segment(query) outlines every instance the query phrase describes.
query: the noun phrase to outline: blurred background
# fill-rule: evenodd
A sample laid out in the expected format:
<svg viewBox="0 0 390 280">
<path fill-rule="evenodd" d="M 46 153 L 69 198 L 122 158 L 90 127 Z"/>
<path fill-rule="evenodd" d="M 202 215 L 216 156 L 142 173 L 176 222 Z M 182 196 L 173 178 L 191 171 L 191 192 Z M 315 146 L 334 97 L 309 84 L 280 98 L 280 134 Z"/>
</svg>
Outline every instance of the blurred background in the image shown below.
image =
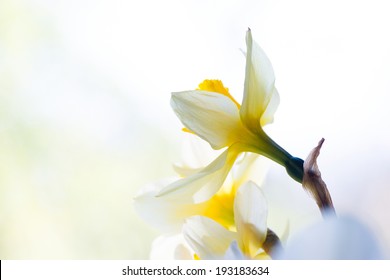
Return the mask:
<svg viewBox="0 0 390 280">
<path fill-rule="evenodd" d="M 323 136 L 326 140 L 319 158 L 320 169 L 332 195 L 338 214 L 354 214 L 372 229 L 385 250 L 390 249 L 390 184 L 390 144 L 389 121 L 390 64 L 389 11 L 386 1 L 346 1 L 272 0 L 266 1 L 220 0 L 208 1 L 42 0 L 0 0 L 0 259 L 148 259 L 151 241 L 160 233 L 139 219 L 132 206 L 133 197 L 146 184 L 174 175 L 172 163 L 180 159 L 181 127 L 169 105 L 170 92 L 196 88 L 204 78 L 221 79 L 238 101 L 242 96 L 245 60 L 240 50 L 245 50 L 245 34 L 248 27 L 252 28 L 253 36 L 266 52 L 274 67 L 281 102 L 273 124 L 265 129 L 271 137 L 292 154 L 304 158 Z M 281 232 L 289 222 L 291 232 L 308 221 L 321 219 L 315 204 L 297 183 L 292 182 L 281 166 L 271 163 L 264 185 L 270 208 L 270 224 Z"/>
</svg>

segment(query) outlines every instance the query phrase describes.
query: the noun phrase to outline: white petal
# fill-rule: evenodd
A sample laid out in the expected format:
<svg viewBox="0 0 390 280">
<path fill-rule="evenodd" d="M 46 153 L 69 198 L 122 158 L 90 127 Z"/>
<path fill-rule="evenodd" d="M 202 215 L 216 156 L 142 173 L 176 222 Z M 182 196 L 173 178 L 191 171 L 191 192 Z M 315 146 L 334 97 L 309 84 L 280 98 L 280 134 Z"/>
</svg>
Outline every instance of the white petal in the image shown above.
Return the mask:
<svg viewBox="0 0 390 280">
<path fill-rule="evenodd" d="M 249 181 L 238 189 L 234 204 L 234 213 L 238 236 L 238 244 L 243 252 L 251 256 L 255 256 L 258 250 L 262 245 L 266 237 L 267 229 L 267 204 L 264 196 L 259 186 L 254 183 Z"/>
<path fill-rule="evenodd" d="M 201 203 L 211 198 L 222 186 L 229 172 L 242 148 L 239 144 L 234 144 L 223 152 L 220 156 L 207 166 L 198 172 L 184 178 L 175 181 L 167 180 L 153 184 L 142 189 L 142 192 L 137 195 L 134 200 L 134 207 L 138 214 L 147 222 L 165 231 L 172 231 L 177 229 L 183 223 L 184 219 L 197 213 L 205 206 Z"/>
<path fill-rule="evenodd" d="M 273 122 L 274 118 L 274 115 L 279 105 L 280 101 L 280 97 L 278 92 L 276 88 L 274 88 L 272 95 L 271 93 L 271 98 L 269 103 L 264 113 L 263 113 L 261 118 L 260 121 L 261 126 L 264 126 Z"/>
<path fill-rule="evenodd" d="M 182 224 L 187 217 L 196 213 L 199 206 L 192 203 L 186 203 L 182 200 L 178 200 L 177 198 L 168 196 L 166 197 L 157 197 L 157 193 L 168 185 L 160 182 L 153 185 L 153 188 L 144 188 L 143 192 L 135 197 L 133 205 L 135 210 L 140 217 L 152 226 L 157 227 L 166 232 L 171 232 L 179 230 Z"/>
<path fill-rule="evenodd" d="M 235 185 L 241 186 L 245 182 L 251 180 L 261 184 L 265 177 L 266 172 L 267 173 L 269 161 L 263 157 L 259 156 L 258 154 L 252 153 L 245 153 L 242 160 L 237 160 L 232 170 L 233 178 Z"/>
<path fill-rule="evenodd" d="M 192 133 L 183 133 L 183 140 L 181 144 L 180 151 L 181 157 L 179 162 L 174 163 L 173 167 L 178 174 L 182 177 L 186 177 L 190 175 L 198 172 L 210 163 L 214 159 L 220 154 L 220 151 L 210 149 L 210 145 L 205 141 L 199 137 Z"/>
<path fill-rule="evenodd" d="M 247 46 L 246 71 L 245 75 L 244 94 L 242 104 L 240 111 L 240 115 L 243 122 L 250 130 L 257 130 L 260 124 L 260 120 L 263 125 L 272 121 L 274 113 L 279 102 L 278 93 L 275 89 L 274 85 L 275 79 L 272 66 L 268 58 L 261 48 L 252 40 L 252 36 L 249 29 L 246 36 Z M 263 120 L 260 119 L 264 116 Z M 268 106 L 272 106 L 269 109 Z"/>
<path fill-rule="evenodd" d="M 201 171 L 204 168 L 194 168 L 189 166 L 183 165 L 174 164 L 173 167 L 173 168 L 177 174 L 181 177 L 187 177 L 195 174 Z"/>
<path fill-rule="evenodd" d="M 183 233 L 186 240 L 198 256 L 202 259 L 220 259 L 224 256 L 226 251 L 236 236 L 235 233 L 229 231 L 219 224 L 211 219 L 203 216 L 194 216 L 187 219 L 183 227 Z"/>
<path fill-rule="evenodd" d="M 165 260 L 184 259 L 193 260 L 193 252 L 184 239 L 183 235 L 179 234 L 174 235 L 169 236 L 165 235 L 157 237 L 152 243 L 152 246 L 150 254 L 150 260 Z"/>
<path fill-rule="evenodd" d="M 219 190 L 226 178 L 234 162 L 241 150 L 240 145 L 234 144 L 226 150 L 216 159 L 206 167 L 199 172 L 177 181 L 163 189 L 156 195 L 159 197 L 168 197 L 171 199 L 177 199 L 185 203 L 189 203 L 193 202 L 198 203 L 208 200 Z"/>
<path fill-rule="evenodd" d="M 381 250 L 377 240 L 369 228 L 353 217 L 347 216 L 336 218 L 338 217 L 332 216 L 308 228 L 292 237 L 283 250 L 281 249 L 275 253 L 275 258 L 282 259 L 295 259 L 308 260 L 312 259 L 323 260 L 365 260 L 380 259 L 385 258 Z"/>
<path fill-rule="evenodd" d="M 237 140 L 236 138 L 240 133 L 242 126 L 237 105 L 229 98 L 222 94 L 211 92 L 197 90 L 193 91 L 189 91 L 172 93 L 171 101 L 171 105 L 176 114 L 183 124 L 185 126 L 210 144 L 214 149 L 218 149 L 229 146 Z"/>
</svg>

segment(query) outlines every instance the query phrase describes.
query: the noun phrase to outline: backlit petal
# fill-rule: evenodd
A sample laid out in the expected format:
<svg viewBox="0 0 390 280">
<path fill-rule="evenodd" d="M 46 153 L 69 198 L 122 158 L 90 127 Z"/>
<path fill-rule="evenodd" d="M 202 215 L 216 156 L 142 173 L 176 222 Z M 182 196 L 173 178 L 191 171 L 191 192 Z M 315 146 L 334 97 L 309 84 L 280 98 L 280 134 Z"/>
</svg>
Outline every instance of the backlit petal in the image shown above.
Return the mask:
<svg viewBox="0 0 390 280">
<path fill-rule="evenodd" d="M 240 109 L 240 104 L 236 101 L 230 93 L 228 89 L 223 85 L 222 81 L 218 80 L 212 80 L 206 79 L 201 83 L 199 84 L 198 89 L 201 90 L 206 91 L 219 93 L 224 95 L 231 99 L 236 105 L 238 109 L 239 107 Z"/>
<path fill-rule="evenodd" d="M 234 205 L 235 220 L 238 236 L 238 243 L 242 251 L 249 256 L 255 256 L 265 240 L 267 231 L 267 204 L 263 194 L 259 186 L 250 181 L 238 189 Z"/>
<path fill-rule="evenodd" d="M 191 193 L 187 195 L 184 193 L 183 198 L 187 197 L 187 199 L 179 199 L 177 197 L 173 196 L 158 197 L 157 194 L 166 187 L 169 183 L 162 181 L 146 187 L 141 190 L 143 191 L 134 198 L 134 208 L 138 215 L 151 225 L 159 228 L 164 231 L 168 232 L 181 229 L 180 228 L 186 218 L 199 212 L 202 206 L 188 202 L 191 198 Z"/>
<path fill-rule="evenodd" d="M 180 201 L 189 203 L 193 202 L 198 203 L 205 201 L 211 198 L 221 187 L 234 162 L 238 155 L 242 151 L 239 143 L 231 146 L 226 150 L 216 159 L 211 163 L 199 172 L 191 175 L 190 176 L 179 180 L 162 189 L 157 195 L 159 197 L 168 197 L 171 199 L 177 199 Z"/>
<path fill-rule="evenodd" d="M 227 96 L 219 93 L 197 90 L 193 91 L 189 91 L 172 93 L 171 101 L 171 105 L 176 114 L 183 124 L 186 127 L 200 137 L 210 143 L 211 146 L 215 149 L 219 149 L 230 145 L 237 141 L 237 136 L 241 135 L 242 126 L 237 105 Z"/>
<path fill-rule="evenodd" d="M 242 185 L 246 182 L 250 180 L 254 181 L 261 185 L 264 179 L 268 169 L 268 161 L 264 158 L 255 153 L 245 153 L 241 160 L 237 160 L 231 172 L 233 176 L 233 182 L 236 188 Z"/>
<path fill-rule="evenodd" d="M 185 239 L 195 252 L 201 259 L 215 259 L 222 258 L 232 242 L 235 240 L 236 234 L 229 231 L 219 224 L 212 220 L 203 216 L 194 216 L 187 219 L 183 227 L 183 233 Z"/>
<path fill-rule="evenodd" d="M 243 122 L 250 130 L 255 131 L 259 129 L 260 122 L 263 125 L 272 121 L 272 116 L 279 102 L 278 94 L 274 86 L 275 79 L 272 66 L 268 58 L 261 48 L 252 39 L 251 31 L 249 29 L 246 37 L 247 47 L 246 68 L 244 88 L 244 93 L 242 105 L 240 111 L 240 115 Z M 267 109 L 269 105 L 271 108 Z M 260 119 L 264 116 L 263 120 Z"/>
<path fill-rule="evenodd" d="M 260 120 L 260 124 L 262 127 L 273 122 L 274 118 L 274 115 L 277 109 L 280 102 L 280 97 L 278 92 L 276 88 L 274 88 L 271 97 L 270 101 L 267 107 Z"/>
<path fill-rule="evenodd" d="M 192 133 L 183 133 L 182 136 L 183 140 L 181 144 L 180 151 L 180 160 L 174 163 L 173 167 L 176 173 L 181 177 L 186 177 L 193 174 L 197 173 L 215 159 L 221 152 L 217 150 L 210 149 L 210 145 L 205 141 L 199 137 Z"/>
</svg>

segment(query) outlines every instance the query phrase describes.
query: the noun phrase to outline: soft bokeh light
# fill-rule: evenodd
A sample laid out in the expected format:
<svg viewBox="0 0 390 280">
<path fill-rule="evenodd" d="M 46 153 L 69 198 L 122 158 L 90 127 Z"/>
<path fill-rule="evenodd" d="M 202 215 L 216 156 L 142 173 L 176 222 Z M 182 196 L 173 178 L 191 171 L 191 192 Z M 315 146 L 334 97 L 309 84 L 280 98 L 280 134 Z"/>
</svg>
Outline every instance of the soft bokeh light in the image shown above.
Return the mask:
<svg viewBox="0 0 390 280">
<path fill-rule="evenodd" d="M 132 206 L 132 198 L 144 184 L 174 175 L 172 163 L 179 159 L 182 139 L 181 125 L 169 106 L 170 92 L 193 89 L 205 78 L 221 79 L 238 101 L 242 96 L 245 59 L 239 49 L 245 49 L 245 31 L 250 27 L 256 40 L 266 52 L 274 67 L 281 103 L 275 117 L 275 123 L 266 127 L 267 133 L 283 147 L 294 155 L 304 158 L 323 136 L 326 140 L 319 156 L 319 166 L 330 191 L 337 211 L 354 215 L 370 226 L 386 250 L 390 249 L 390 222 L 388 216 L 390 145 L 389 121 L 390 63 L 390 39 L 387 35 L 390 22 L 386 1 L 286 1 L 242 1 L 236 0 L 192 1 L 58 0 L 2 0 L 0 4 L 0 259 L 127 259 L 148 258 L 151 242 L 158 233 L 137 217 Z M 297 183 L 291 181 L 281 166 L 271 163 L 264 187 L 270 209 L 270 224 L 281 234 L 289 224 L 291 232 L 310 221 L 321 219 L 314 203 Z"/>
</svg>

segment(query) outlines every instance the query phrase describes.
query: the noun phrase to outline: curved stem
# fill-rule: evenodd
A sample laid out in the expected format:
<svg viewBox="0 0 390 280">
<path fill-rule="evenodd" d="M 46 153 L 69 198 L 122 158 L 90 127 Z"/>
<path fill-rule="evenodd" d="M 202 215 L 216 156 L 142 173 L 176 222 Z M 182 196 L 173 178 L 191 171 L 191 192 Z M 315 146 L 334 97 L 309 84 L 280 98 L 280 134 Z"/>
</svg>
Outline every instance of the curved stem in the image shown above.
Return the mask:
<svg viewBox="0 0 390 280">
<path fill-rule="evenodd" d="M 333 205 L 332 199 L 326 184 L 321 177 L 321 173 L 318 167 L 317 161 L 324 139 L 322 138 L 319 142 L 317 146 L 312 150 L 303 165 L 304 169 L 304 175 L 302 184 L 303 188 L 311 194 L 315 200 L 321 212 L 323 217 L 326 218 L 329 214 L 333 215 L 337 214 Z"/>
<path fill-rule="evenodd" d="M 253 148 L 253 152 L 263 155 L 285 167 L 287 172 L 291 178 L 300 183 L 302 183 L 303 179 L 303 160 L 299 158 L 293 156 L 280 146 L 274 141 L 260 128 L 256 133 L 257 139 L 256 143 Z"/>
</svg>

